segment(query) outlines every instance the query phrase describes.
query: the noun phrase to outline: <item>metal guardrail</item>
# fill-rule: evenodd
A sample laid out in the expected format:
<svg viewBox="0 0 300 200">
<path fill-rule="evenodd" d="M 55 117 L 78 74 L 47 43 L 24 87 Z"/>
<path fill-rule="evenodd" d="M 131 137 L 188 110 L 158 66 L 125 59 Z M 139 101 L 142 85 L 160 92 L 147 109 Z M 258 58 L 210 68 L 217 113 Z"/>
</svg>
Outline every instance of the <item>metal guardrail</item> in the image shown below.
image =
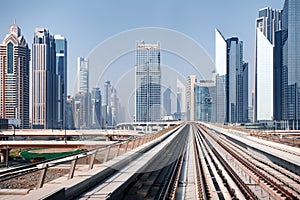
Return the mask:
<svg viewBox="0 0 300 200">
<path fill-rule="evenodd" d="M 177 126 L 174 126 L 167 129 L 162 130 L 162 131 L 145 135 L 110 145 L 103 147 L 92 149 L 88 151 L 74 155 L 61 158 L 55 159 L 49 161 L 45 161 L 34 164 L 29 165 L 30 168 L 22 167 L 14 169 L 10 169 L 8 173 L 0 174 L 0 183 L 6 181 L 10 181 L 11 179 L 26 175 L 32 173 L 38 173 L 38 177 L 35 181 L 35 189 L 42 188 L 44 184 L 55 179 L 60 177 L 53 178 L 54 179 L 48 177 L 50 170 L 55 168 L 59 168 L 64 169 L 64 172 L 68 172 L 60 176 L 61 177 L 68 174 L 67 179 L 68 180 L 73 178 L 75 173 L 78 166 L 87 166 L 88 170 L 92 170 L 95 164 L 101 164 L 108 161 L 113 159 L 131 150 L 140 146 L 161 136 Z"/>
</svg>

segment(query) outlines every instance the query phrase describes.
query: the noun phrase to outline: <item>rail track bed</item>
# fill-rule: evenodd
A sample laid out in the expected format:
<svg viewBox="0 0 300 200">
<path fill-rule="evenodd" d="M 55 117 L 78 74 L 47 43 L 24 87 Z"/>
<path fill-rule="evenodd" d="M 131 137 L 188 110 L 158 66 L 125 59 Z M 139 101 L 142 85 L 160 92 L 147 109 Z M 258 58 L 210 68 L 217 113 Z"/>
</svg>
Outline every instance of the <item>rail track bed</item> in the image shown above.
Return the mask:
<svg viewBox="0 0 300 200">
<path fill-rule="evenodd" d="M 46 186 L 24 197 L 43 199 L 55 199 L 59 198 L 68 199 L 186 199 L 219 199 L 223 200 L 230 199 L 263 199 L 267 200 L 288 199 L 295 200 L 300 199 L 300 178 L 298 174 L 281 166 L 251 146 L 233 139 L 203 123 L 185 123 L 160 135 L 141 138 L 116 145 L 114 149 L 109 147 L 99 155 L 104 156 L 103 161 L 94 168 L 85 168 L 91 170 L 87 172 L 83 171 L 68 175 L 76 178 L 66 180 L 63 176 L 58 180 L 49 181 Z M 31 166 L 32 168 L 19 169 L 18 171 L 9 171 L 0 175 L 1 180 L 5 180 L 31 170 L 38 170 L 41 166 Z M 95 157 L 97 153 L 88 155 L 91 160 Z M 297 154 L 291 152 L 290 156 L 297 159 Z M 70 160 L 72 166 L 76 166 L 76 160 Z M 282 153 L 287 155 L 289 151 L 283 149 Z M 268 142 L 267 148 L 272 148 L 272 144 Z M 257 145 L 264 145 L 260 140 Z M 278 152 L 280 148 L 273 148 Z M 256 141 L 251 140 L 251 145 Z M 89 161 L 91 167 L 93 162 Z"/>
</svg>

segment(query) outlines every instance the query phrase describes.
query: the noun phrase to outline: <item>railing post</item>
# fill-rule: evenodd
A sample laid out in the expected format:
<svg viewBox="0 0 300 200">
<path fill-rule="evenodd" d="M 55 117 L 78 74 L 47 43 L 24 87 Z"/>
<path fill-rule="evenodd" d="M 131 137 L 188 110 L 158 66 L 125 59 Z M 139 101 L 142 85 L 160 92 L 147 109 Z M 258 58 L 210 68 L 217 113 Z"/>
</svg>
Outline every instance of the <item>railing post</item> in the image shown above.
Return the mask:
<svg viewBox="0 0 300 200">
<path fill-rule="evenodd" d="M 137 139 L 134 139 L 133 142 L 131 150 L 134 148 L 135 140 Z"/>
<path fill-rule="evenodd" d="M 73 178 L 76 165 L 78 157 L 79 156 L 75 156 L 73 161 L 72 161 L 70 170 L 68 178 L 68 180 Z"/>
<path fill-rule="evenodd" d="M 145 137 L 146 136 L 142 137 L 142 144 L 141 145 L 145 144 Z"/>
<path fill-rule="evenodd" d="M 109 146 L 106 154 L 103 162 L 106 162 L 108 159 L 111 147 L 112 146 Z"/>
<path fill-rule="evenodd" d="M 125 149 L 125 154 L 127 152 L 127 148 L 128 148 L 129 141 L 127 141 Z"/>
<path fill-rule="evenodd" d="M 138 143 L 137 147 L 139 147 L 140 143 L 141 137 L 137 140 L 139 140 Z"/>
<path fill-rule="evenodd" d="M 118 156 L 120 151 L 121 144 L 121 142 L 118 146 L 115 156 L 116 158 Z"/>
<path fill-rule="evenodd" d="M 94 150 L 96 151 L 92 154 L 91 153 L 91 157 L 89 165 L 89 170 L 93 169 L 93 167 L 96 156 L 98 150 Z"/>
<path fill-rule="evenodd" d="M 43 186 L 46 175 L 47 170 L 48 168 L 48 164 L 44 163 L 42 167 L 42 168 L 39 179 L 36 189 L 42 188 Z"/>
</svg>

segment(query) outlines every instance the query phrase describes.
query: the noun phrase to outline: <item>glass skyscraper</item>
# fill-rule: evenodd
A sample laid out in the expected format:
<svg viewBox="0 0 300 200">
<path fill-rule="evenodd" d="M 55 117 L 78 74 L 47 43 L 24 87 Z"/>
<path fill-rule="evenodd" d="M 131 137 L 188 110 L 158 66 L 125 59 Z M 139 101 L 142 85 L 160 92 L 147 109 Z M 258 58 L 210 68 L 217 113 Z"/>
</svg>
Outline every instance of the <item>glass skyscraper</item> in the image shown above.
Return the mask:
<svg viewBox="0 0 300 200">
<path fill-rule="evenodd" d="M 58 128 L 63 128 L 65 127 L 66 111 L 67 88 L 67 41 L 63 36 L 59 35 L 54 35 L 55 44 L 56 62 L 56 72 L 58 84 L 57 85 L 57 104 L 58 124 Z"/>
<path fill-rule="evenodd" d="M 163 101 L 164 115 L 167 116 L 171 116 L 171 91 L 170 87 L 168 88 L 166 88 L 163 94 Z"/>
<path fill-rule="evenodd" d="M 90 106 L 89 79 L 89 63 L 87 59 L 81 57 L 77 57 L 77 71 L 78 75 L 77 80 L 77 92 L 75 96 L 74 111 L 74 115 L 75 115 L 74 119 L 75 123 L 75 128 L 86 128 L 90 126 L 91 117 L 90 114 Z"/>
<path fill-rule="evenodd" d="M 93 128 L 101 128 L 101 111 L 102 101 L 101 92 L 99 88 L 93 88 L 91 95 L 91 103 L 92 109 L 91 113 L 92 117 L 91 116 L 92 121 L 91 124 Z"/>
<path fill-rule="evenodd" d="M 177 110 L 176 117 L 177 119 L 181 119 L 185 120 L 186 116 L 186 91 L 185 93 L 186 88 L 184 83 L 182 83 L 177 77 L 177 90 L 176 94 L 177 98 Z"/>
<path fill-rule="evenodd" d="M 248 118 L 248 83 L 246 83 L 248 80 L 248 64 L 243 62 L 243 42 L 238 39 L 239 38 L 233 37 L 226 40 L 227 42 L 227 81 L 226 79 L 227 85 L 226 91 L 227 93 L 227 118 L 229 123 L 246 122 Z"/>
<path fill-rule="evenodd" d="M 135 78 L 135 122 L 143 122 L 160 121 L 161 117 L 161 80 L 160 57 L 160 43 L 154 44 L 147 44 L 143 42 L 137 42 L 136 47 L 136 55 Z"/>
<path fill-rule="evenodd" d="M 215 32 L 215 55 L 216 75 L 216 122 L 219 123 L 224 123 L 227 121 L 226 114 L 227 99 L 226 96 L 226 88 L 227 68 L 227 45 L 226 41 L 220 32 L 216 29 Z"/>
<path fill-rule="evenodd" d="M 216 89 L 214 81 L 201 81 L 194 84 L 194 97 L 195 105 L 194 110 L 195 116 L 195 120 L 198 120 L 210 122 L 214 122 L 215 120 L 215 99 L 216 95 L 215 90 Z"/>
<path fill-rule="evenodd" d="M 37 28 L 34 35 L 34 41 L 32 49 L 33 53 L 32 58 L 32 128 L 42 128 L 44 129 L 57 128 L 57 85 L 56 64 L 55 43 L 54 39 L 47 29 L 43 28 Z"/>
<path fill-rule="evenodd" d="M 77 60 L 77 73 L 78 77 L 77 84 L 77 92 L 86 93 L 90 92 L 89 91 L 89 64 L 88 60 L 82 57 L 78 57 Z"/>
<path fill-rule="evenodd" d="M 288 127 L 291 129 L 300 129 L 300 69 L 299 71 L 300 63 L 300 56 L 299 52 L 300 46 L 300 0 L 286 0 L 285 1 L 282 13 L 282 67 L 281 71 L 282 79 L 282 119 L 288 122 Z"/>
<path fill-rule="evenodd" d="M 4 118 L 9 119 L 9 123 L 14 124 L 20 128 L 29 128 L 29 72 L 30 50 L 26 41 L 23 35 L 21 35 L 21 30 L 15 23 L 10 26 L 9 32 L 4 39 L 2 44 L 0 44 L 0 112 L 0 117 Z"/>
<path fill-rule="evenodd" d="M 255 68 L 255 117 L 256 121 L 274 120 L 275 113 L 279 110 L 274 109 L 275 103 L 275 99 L 280 97 L 278 94 L 278 90 L 275 89 L 276 79 L 274 77 L 276 70 L 274 72 L 274 54 L 275 32 L 281 29 L 281 11 L 269 8 L 265 8 L 260 10 L 259 11 L 259 15 L 256 21 L 256 29 Z"/>
</svg>

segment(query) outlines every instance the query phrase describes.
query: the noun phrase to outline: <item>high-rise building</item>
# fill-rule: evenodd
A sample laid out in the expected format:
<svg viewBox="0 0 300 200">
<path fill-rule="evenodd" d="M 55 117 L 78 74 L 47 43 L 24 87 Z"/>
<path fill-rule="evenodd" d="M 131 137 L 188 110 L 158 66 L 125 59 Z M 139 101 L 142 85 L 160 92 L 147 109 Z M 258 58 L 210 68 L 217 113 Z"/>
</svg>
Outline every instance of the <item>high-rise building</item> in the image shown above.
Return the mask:
<svg viewBox="0 0 300 200">
<path fill-rule="evenodd" d="M 21 30 L 15 23 L 9 27 L 9 32 L 4 39 L 2 44 L 0 44 L 0 117 L 2 117 L 13 121 L 14 124 L 21 128 L 29 128 L 29 72 L 30 50 L 26 41 L 23 35 L 21 35 Z"/>
<path fill-rule="evenodd" d="M 119 99 L 117 95 L 117 91 L 116 88 L 112 87 L 111 94 L 110 106 L 111 110 L 111 124 L 109 125 L 115 126 L 119 121 L 120 104 L 120 103 Z"/>
<path fill-rule="evenodd" d="M 194 116 L 195 105 L 194 98 L 195 100 L 194 93 L 194 86 L 197 81 L 196 75 L 190 75 L 188 78 L 187 82 L 186 91 L 186 98 L 187 102 L 186 106 L 187 116 L 187 120 L 192 121 L 195 119 Z"/>
<path fill-rule="evenodd" d="M 143 42 L 137 42 L 136 47 L 136 60 L 135 73 L 136 71 L 135 80 L 136 85 L 135 90 L 136 91 L 135 98 L 135 121 L 140 122 L 160 121 L 161 117 L 161 80 L 160 57 L 160 43 L 154 44 L 147 44 Z"/>
<path fill-rule="evenodd" d="M 57 85 L 57 104 L 58 124 L 58 128 L 64 128 L 65 126 L 66 114 L 66 110 L 67 90 L 67 39 L 60 35 L 54 35 L 55 44 L 56 62 L 56 71 L 58 84 Z"/>
<path fill-rule="evenodd" d="M 104 105 L 110 106 L 111 102 L 111 100 L 112 86 L 109 80 L 107 80 L 106 82 L 105 80 L 104 87 L 104 93 L 103 104 L 106 104 Z"/>
<path fill-rule="evenodd" d="M 101 109 L 102 103 L 101 96 L 101 92 L 99 88 L 93 88 L 91 96 L 91 105 L 92 107 L 91 112 L 92 118 L 91 116 L 92 121 L 91 123 L 92 127 L 96 128 L 100 128 L 102 127 L 101 120 Z"/>
<path fill-rule="evenodd" d="M 50 128 L 57 128 L 57 84 L 56 65 L 55 42 L 53 37 L 46 28 L 37 28 L 34 35 L 34 41 L 32 49 L 32 127 L 35 128 L 49 129 Z"/>
<path fill-rule="evenodd" d="M 179 119 L 183 119 L 183 121 L 186 117 L 186 97 L 185 84 L 183 83 L 177 78 L 177 109 L 176 118 Z"/>
<path fill-rule="evenodd" d="M 112 117 L 111 102 L 112 86 L 109 80 L 106 80 L 104 84 L 104 94 L 102 104 L 102 110 L 103 108 L 102 115 L 104 123 L 102 124 L 106 127 L 107 126 L 111 126 L 112 124 Z"/>
<path fill-rule="evenodd" d="M 282 67 L 281 71 L 282 79 L 282 103 L 282 119 L 286 121 L 288 128 L 293 129 L 300 129 L 300 72 L 299 68 L 300 64 L 300 56 L 299 52 L 300 46 L 300 11 L 300 0 L 285 0 L 285 1 L 282 13 Z"/>
<path fill-rule="evenodd" d="M 91 97 L 89 91 L 89 63 L 87 59 L 80 57 L 78 57 L 77 62 L 77 73 L 78 71 L 77 80 L 77 84 L 78 82 L 77 88 L 77 92 L 75 96 L 75 107 L 74 114 L 78 117 L 74 117 L 75 119 L 75 127 L 78 128 L 86 128 L 90 127 L 91 116 L 90 115 L 90 101 Z"/>
<path fill-rule="evenodd" d="M 89 99 L 85 98 L 88 96 L 84 93 L 80 92 L 78 93 L 76 93 L 74 99 L 73 103 L 74 109 L 73 107 L 74 119 L 74 125 L 76 129 L 79 129 L 88 128 L 87 119 L 88 118 L 86 110 L 86 105 L 88 104 L 87 100 Z"/>
<path fill-rule="evenodd" d="M 168 89 L 167 87 L 163 94 L 163 105 L 164 115 L 167 116 L 171 116 L 171 91 L 170 86 Z"/>
<path fill-rule="evenodd" d="M 233 123 L 242 122 L 246 122 L 248 117 L 248 88 L 246 91 L 246 87 L 248 87 L 248 83 L 245 85 L 248 80 L 248 64 L 243 62 L 243 42 L 236 37 L 233 37 L 226 40 L 227 42 L 227 96 L 227 116 L 228 122 Z"/>
<path fill-rule="evenodd" d="M 285 102 L 286 98 L 282 95 L 283 91 L 283 75 L 282 57 L 283 53 L 282 48 L 283 44 L 282 37 L 282 30 L 275 32 L 274 52 L 273 61 L 274 66 L 273 71 L 274 71 L 274 75 L 273 79 L 274 83 L 273 88 L 274 86 L 274 94 L 273 92 L 274 98 L 274 103 L 273 101 L 274 107 L 274 111 L 273 109 L 274 115 L 274 120 L 277 121 L 282 121 L 283 117 L 283 106 L 282 102 Z"/>
<path fill-rule="evenodd" d="M 215 32 L 215 54 L 216 76 L 216 112 L 216 122 L 224 124 L 223 123 L 227 122 L 226 114 L 227 104 L 226 92 L 227 68 L 227 45 L 226 41 L 220 32 L 216 29 Z"/>
<path fill-rule="evenodd" d="M 275 32 L 281 29 L 281 11 L 269 8 L 265 8 L 260 10 L 259 11 L 259 15 L 256 21 L 256 27 L 255 60 L 255 117 L 256 121 L 260 121 L 273 120 L 275 113 L 274 104 L 275 98 L 281 97 L 274 93 L 279 92 L 274 88 L 274 84 L 276 84 L 274 77 L 275 74 L 273 60 L 274 62 L 273 52 L 275 40 Z"/>
<path fill-rule="evenodd" d="M 70 96 L 68 96 L 66 102 L 66 129 L 71 130 L 73 130 L 75 128 L 74 121 L 74 98 Z"/>
<path fill-rule="evenodd" d="M 82 57 L 78 57 L 77 60 L 77 73 L 78 77 L 77 84 L 77 92 L 81 92 L 86 94 L 87 93 L 89 92 L 89 64 L 88 60 Z"/>
<path fill-rule="evenodd" d="M 200 81 L 194 84 L 194 100 L 195 104 L 194 109 L 194 113 L 195 120 L 205 121 L 210 122 L 214 122 L 216 117 L 215 115 L 215 111 L 216 105 L 215 107 L 216 93 L 216 87 L 215 82 L 211 80 L 207 81 Z"/>
<path fill-rule="evenodd" d="M 249 121 L 248 114 L 248 93 L 249 95 L 248 86 L 248 63 L 243 63 L 242 67 L 237 78 L 238 84 L 237 82 L 238 92 L 238 104 L 237 102 L 238 107 L 237 114 L 237 118 L 238 122 L 247 122 Z"/>
</svg>

